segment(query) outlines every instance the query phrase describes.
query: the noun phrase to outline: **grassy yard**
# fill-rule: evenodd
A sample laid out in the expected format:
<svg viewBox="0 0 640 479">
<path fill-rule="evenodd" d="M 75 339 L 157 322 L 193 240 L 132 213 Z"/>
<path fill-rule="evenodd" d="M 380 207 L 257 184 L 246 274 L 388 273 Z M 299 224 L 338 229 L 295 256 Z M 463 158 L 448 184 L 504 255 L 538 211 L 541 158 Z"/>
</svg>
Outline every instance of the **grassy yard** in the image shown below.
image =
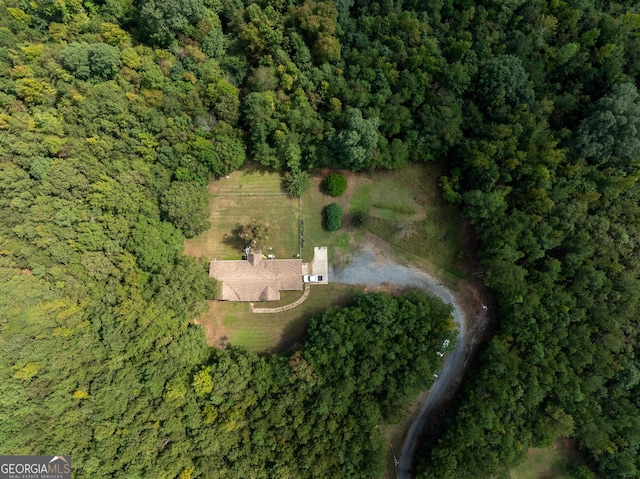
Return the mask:
<svg viewBox="0 0 640 479">
<path fill-rule="evenodd" d="M 348 230 L 347 225 L 348 219 L 343 217 L 343 229 L 335 232 L 329 232 L 324 228 L 323 219 L 323 210 L 326 205 L 335 202 L 341 204 L 346 215 L 348 210 L 346 200 L 352 187 L 350 187 L 346 194 L 339 198 L 333 198 L 324 193 L 321 186 L 324 174 L 318 173 L 313 179 L 313 184 L 310 190 L 303 197 L 301 203 L 302 217 L 304 224 L 304 232 L 305 246 L 302 251 L 303 261 L 308 262 L 313 258 L 313 246 L 328 246 L 329 262 L 333 260 L 333 255 L 336 250 L 347 250 L 357 239 L 359 234 Z M 351 185 L 355 180 L 355 175 L 348 175 Z"/>
<path fill-rule="evenodd" d="M 246 168 L 231 173 L 228 178 L 223 178 L 209 184 L 209 191 L 214 194 L 259 194 L 266 195 L 283 193 L 282 184 L 282 178 L 280 174 L 258 164 L 249 164 Z"/>
<path fill-rule="evenodd" d="M 348 251 L 358 244 L 364 230 L 351 227 L 350 216 L 359 211 L 367 212 L 370 218 L 366 229 L 411 256 L 421 258 L 435 270 L 445 272 L 453 278 L 465 278 L 464 266 L 467 260 L 464 241 L 465 235 L 460 225 L 459 214 L 441 199 L 438 181 L 441 174 L 438 164 L 411 165 L 401 171 L 379 171 L 357 174 L 346 172 L 349 188 L 342 197 L 333 198 L 323 193 L 321 186 L 323 175 L 319 174 L 314 179 L 314 187 L 302 198 L 302 217 L 304 221 L 306 246 L 303 250 L 303 258 L 307 261 L 311 259 L 313 253 L 311 245 L 328 245 L 330 255 Z M 342 206 L 345 213 L 342 230 L 337 232 L 327 232 L 322 225 L 322 210 L 330 202 L 337 202 Z"/>
<path fill-rule="evenodd" d="M 403 251 L 422 258 L 434 267 L 443 271 L 454 277 L 464 277 L 462 261 L 463 237 L 458 214 L 441 199 L 438 181 L 440 174 L 438 165 L 414 165 L 400 171 L 370 173 L 360 178 L 349 201 L 349 210 L 351 214 L 357 211 L 367 212 L 371 216 L 366 229 Z"/>
<path fill-rule="evenodd" d="M 307 300 L 294 309 L 276 314 L 255 314 L 250 311 L 248 303 L 209 301 L 209 310 L 197 321 L 207 330 L 207 340 L 210 345 L 218 346 L 226 342 L 258 352 L 274 352 L 283 350 L 302 339 L 307 322 L 312 316 L 322 313 L 328 306 L 346 304 L 353 295 L 357 292 L 357 288 L 339 284 L 331 284 L 319 286 L 312 286 Z M 283 291 L 279 302 L 257 303 L 259 307 L 275 307 L 292 303 L 301 296 L 303 292 Z"/>
<path fill-rule="evenodd" d="M 264 254 L 274 254 L 279 258 L 291 258 L 299 254 L 299 201 L 290 199 L 281 191 L 281 176 L 277 173 L 256 169 L 248 169 L 234 172 L 227 179 L 222 178 L 210 184 L 209 219 L 212 227 L 195 238 L 185 241 L 185 253 L 194 256 L 204 256 L 211 259 L 241 259 L 244 243 L 233 231 L 240 224 L 247 224 L 253 219 L 262 220 L 271 225 L 272 231 L 270 241 Z"/>
<path fill-rule="evenodd" d="M 584 460 L 580 455 L 572 441 L 565 439 L 560 439 L 551 446 L 544 448 L 534 448 L 530 449 L 525 460 L 516 468 L 510 472 L 511 479 L 571 479 L 571 473 L 575 468 L 584 464 Z"/>
<path fill-rule="evenodd" d="M 255 218 L 270 223 L 273 230 L 269 252 L 280 258 L 293 258 L 299 251 L 300 218 L 304 225 L 304 246 L 301 257 L 306 263 L 313 258 L 313 246 L 328 246 L 329 262 L 342 262 L 363 240 L 367 230 L 391 244 L 406 256 L 407 261 L 424 267 L 451 283 L 464 276 L 461 267 L 464 257 L 460 252 L 464 249 L 463 236 L 457 214 L 441 201 L 438 183 L 440 173 L 437 164 L 411 166 L 401 171 L 380 171 L 368 173 L 344 173 L 348 180 L 348 190 L 338 199 L 326 195 L 320 185 L 327 171 L 317 172 L 313 179 L 313 186 L 300 201 L 290 199 L 283 195 L 280 175 L 258 167 L 250 167 L 209 184 L 210 200 L 209 211 L 212 227 L 201 235 L 185 243 L 186 254 L 214 259 L 240 259 L 243 245 L 232 233 L 236 226 Z M 228 343 L 255 351 L 278 351 L 302 339 L 306 323 L 310 317 L 323 311 L 330 305 L 344 304 L 357 290 L 345 285 L 312 286 L 310 297 L 297 308 L 277 314 L 253 314 L 246 303 L 211 301 L 209 310 L 198 322 L 206 326 L 208 343 L 217 347 Z M 323 208 L 331 202 L 338 202 L 344 210 L 343 229 L 335 232 L 325 231 L 323 224 Z M 363 210 L 371 216 L 366 228 L 356 229 L 351 224 L 351 213 Z M 276 307 L 294 302 L 303 292 L 281 292 L 282 301 L 256 305 L 260 307 Z"/>
</svg>

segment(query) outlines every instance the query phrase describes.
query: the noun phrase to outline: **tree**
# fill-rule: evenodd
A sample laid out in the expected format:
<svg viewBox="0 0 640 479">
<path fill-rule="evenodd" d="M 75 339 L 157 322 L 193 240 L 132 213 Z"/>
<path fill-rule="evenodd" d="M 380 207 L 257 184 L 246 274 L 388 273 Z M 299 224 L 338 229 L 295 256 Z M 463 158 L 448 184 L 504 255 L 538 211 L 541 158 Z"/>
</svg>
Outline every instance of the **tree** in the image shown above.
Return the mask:
<svg viewBox="0 0 640 479">
<path fill-rule="evenodd" d="M 343 212 L 342 208 L 339 204 L 335 203 L 331 203 L 325 207 L 325 226 L 328 231 L 335 231 L 339 230 L 342 226 L 342 220 Z"/>
<path fill-rule="evenodd" d="M 79 79 L 101 81 L 112 79 L 116 73 L 120 70 L 122 63 L 120 51 L 117 47 L 103 43 L 90 44 L 83 42 L 70 43 L 60 54 L 60 62 L 65 69 L 72 73 Z"/>
<path fill-rule="evenodd" d="M 117 47 L 101 43 L 90 46 L 88 57 L 90 67 L 91 77 L 97 80 L 107 80 L 112 79 L 122 66 L 120 51 Z"/>
<path fill-rule="evenodd" d="M 287 195 L 291 198 L 301 198 L 304 194 L 311 186 L 311 177 L 307 171 L 294 171 L 285 173 L 285 184 Z"/>
<path fill-rule="evenodd" d="M 250 247 L 255 250 L 262 250 L 266 247 L 270 237 L 272 229 L 270 224 L 260 220 L 252 219 L 248 224 L 240 226 L 238 236 L 245 241 L 246 246 Z"/>
<path fill-rule="evenodd" d="M 56 91 L 54 87 L 44 80 L 39 80 L 31 78 L 19 78 L 15 84 L 15 91 L 17 96 L 29 104 L 34 104 L 49 103 L 52 98 L 55 97 Z"/>
<path fill-rule="evenodd" d="M 324 179 L 323 186 L 327 194 L 334 197 L 340 197 L 346 191 L 347 187 L 347 181 L 343 174 L 337 173 L 331 173 Z"/>
<path fill-rule="evenodd" d="M 89 44 L 82 42 L 80 43 L 70 43 L 60 54 L 60 62 L 65 69 L 72 73 L 79 79 L 86 80 L 90 77 L 89 52 Z"/>
<path fill-rule="evenodd" d="M 506 105 L 513 107 L 522 104 L 528 104 L 534 99 L 533 91 L 529 82 L 529 77 L 522 64 L 520 59 L 511 55 L 502 55 L 490 58 L 480 70 L 477 94 L 479 103 L 489 108 L 497 110 Z"/>
<path fill-rule="evenodd" d="M 69 22 L 72 16 L 77 13 L 83 11 L 82 4 L 78 2 L 61 0 L 62 1 L 46 0 L 41 0 L 37 2 L 34 2 L 31 6 L 37 13 L 52 22 L 60 22 L 65 23 Z"/>
<path fill-rule="evenodd" d="M 593 107 L 593 113 L 584 120 L 578 128 L 575 137 L 576 152 L 579 157 L 588 159 L 590 163 L 598 165 L 607 165 L 611 163 L 615 166 L 622 167 L 637 165 L 640 157 L 640 94 L 634 84 L 628 83 L 623 83 L 614 86 L 613 91 L 599 100 Z"/>
<path fill-rule="evenodd" d="M 214 80 L 207 85 L 207 95 L 210 101 L 212 108 L 218 119 L 226 122 L 230 124 L 234 124 L 238 121 L 240 101 L 238 89 L 232 85 L 221 76 L 217 76 Z"/>
<path fill-rule="evenodd" d="M 338 16 L 338 12 L 334 6 L 333 2 L 317 2 L 313 0 L 305 0 L 304 4 L 300 7 L 293 11 L 293 16 L 297 18 L 301 29 L 306 32 L 308 36 L 313 43 L 313 51 L 318 60 L 324 62 L 337 60 L 340 56 L 340 44 L 338 40 L 334 35 Z"/>
<path fill-rule="evenodd" d="M 141 26 L 146 30 L 155 41 L 161 44 L 167 44 L 179 33 L 189 33 L 193 25 L 197 24 L 205 16 L 206 10 L 203 0 L 146 0 L 139 2 Z"/>
<path fill-rule="evenodd" d="M 570 475 L 571 479 L 591 479 L 595 478 L 595 475 L 591 472 L 587 466 L 582 465 L 577 467 L 572 471 Z"/>
<path fill-rule="evenodd" d="M 208 228 L 209 224 L 207 221 L 208 213 L 208 193 L 206 187 L 195 182 L 179 181 L 174 181 L 162 196 L 160 204 L 161 208 L 167 219 L 173 223 L 188 238 L 194 237 Z"/>
<path fill-rule="evenodd" d="M 175 259 L 183 250 L 183 240 L 179 231 L 170 223 L 160 221 L 142 216 L 138 219 L 127 243 L 127 249 L 133 253 L 138 259 L 139 264 L 147 271 L 156 272 L 173 263 Z"/>
<path fill-rule="evenodd" d="M 227 44 L 227 40 L 220 25 L 215 25 L 202 40 L 202 49 L 208 56 L 217 60 L 223 60 Z"/>
<path fill-rule="evenodd" d="M 221 131 L 212 139 L 208 139 L 198 136 L 194 137 L 191 143 L 191 147 L 194 155 L 200 164 L 205 165 L 210 172 L 217 177 L 223 176 L 242 167 L 246 159 L 246 154 L 244 146 L 240 139 L 235 137 L 231 127 L 227 125 L 227 132 Z"/>
<path fill-rule="evenodd" d="M 377 144 L 378 140 L 378 127 L 380 123 L 379 118 L 375 118 L 364 119 L 360 110 L 356 108 L 347 108 L 347 128 L 342 130 L 329 136 L 329 144 L 334 150 L 340 161 L 341 166 L 357 171 L 369 166 L 370 156 Z"/>
<path fill-rule="evenodd" d="M 482 220 L 490 220 L 493 218 L 498 218 L 506 211 L 507 205 L 505 201 L 505 193 L 498 190 L 495 190 L 487 193 L 479 190 L 472 190 L 464 193 L 463 198 L 465 206 L 465 215 L 468 216 L 473 224 L 477 223 Z"/>
<path fill-rule="evenodd" d="M 219 177 L 241 168 L 245 164 L 246 158 L 246 154 L 245 145 L 241 137 L 237 134 L 237 130 L 224 132 L 220 128 L 213 132 L 221 131 L 214 137 L 214 149 L 218 156 L 222 165 L 222 169 L 217 171 Z"/>
</svg>

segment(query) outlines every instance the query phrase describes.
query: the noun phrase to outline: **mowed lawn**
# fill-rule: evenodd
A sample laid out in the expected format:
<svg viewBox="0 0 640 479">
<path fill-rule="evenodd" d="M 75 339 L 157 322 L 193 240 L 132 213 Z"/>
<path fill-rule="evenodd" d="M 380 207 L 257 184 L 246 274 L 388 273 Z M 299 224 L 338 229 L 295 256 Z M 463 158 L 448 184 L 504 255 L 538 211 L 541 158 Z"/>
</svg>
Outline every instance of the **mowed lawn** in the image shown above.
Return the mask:
<svg viewBox="0 0 640 479">
<path fill-rule="evenodd" d="M 329 260 L 331 264 L 335 250 L 346 250 L 355 243 L 354 232 L 348 229 L 348 216 L 343 217 L 343 229 L 332 232 L 326 230 L 324 226 L 323 211 L 326 205 L 335 202 L 341 204 L 346 216 L 347 210 L 346 201 L 349 196 L 348 192 L 340 198 L 334 198 L 323 192 L 322 183 L 325 173 L 316 172 L 310 190 L 306 192 L 301 201 L 302 217 L 304 224 L 304 247 L 302 251 L 302 257 L 305 262 L 311 261 L 314 253 L 313 246 L 324 246 L 328 248 Z M 356 175 L 347 173 L 348 181 L 353 182 Z"/>
<path fill-rule="evenodd" d="M 511 479 L 570 479 L 572 471 L 577 467 L 585 464 L 584 458 L 581 457 L 573 441 L 566 439 L 559 439 L 552 445 L 545 448 L 533 448 L 529 450 L 526 459 L 510 472 Z"/>
<path fill-rule="evenodd" d="M 309 295 L 302 304 L 291 310 L 273 314 L 257 314 L 250 312 L 249 303 L 220 301 L 209 301 L 209 310 L 196 321 L 205 327 L 208 343 L 212 346 L 221 347 L 227 344 L 243 347 L 249 350 L 259 352 L 274 352 L 283 350 L 302 340 L 307 323 L 312 316 L 320 314 L 330 306 L 346 304 L 359 289 L 341 284 L 313 285 Z M 281 291 L 281 301 L 256 303 L 256 307 L 265 307 L 272 308 L 292 303 L 302 295 L 302 291 Z"/>
<path fill-rule="evenodd" d="M 281 176 L 276 173 L 255 169 L 247 169 L 231 173 L 228 179 L 222 178 L 210 184 L 209 220 L 212 227 L 195 238 L 185 241 L 185 254 L 221 260 L 238 259 L 242 258 L 244 243 L 234 231 L 240 225 L 249 223 L 253 219 L 266 222 L 271 226 L 271 235 L 264 254 L 274 254 L 278 258 L 292 258 L 299 254 L 299 201 L 288 198 L 281 190 Z"/>
</svg>

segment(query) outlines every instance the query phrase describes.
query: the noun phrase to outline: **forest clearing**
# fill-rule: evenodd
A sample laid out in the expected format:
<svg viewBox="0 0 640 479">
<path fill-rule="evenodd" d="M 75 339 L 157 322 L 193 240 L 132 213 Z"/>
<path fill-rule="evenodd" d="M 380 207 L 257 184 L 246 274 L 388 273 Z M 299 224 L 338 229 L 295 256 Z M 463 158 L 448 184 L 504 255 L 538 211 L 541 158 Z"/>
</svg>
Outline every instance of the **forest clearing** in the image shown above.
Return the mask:
<svg viewBox="0 0 640 479">
<path fill-rule="evenodd" d="M 636 479 L 640 473 L 640 331 L 637 326 L 640 301 L 640 13 L 637 0 L 540 2 L 516 0 L 504 2 L 393 0 L 168 0 L 32 1 L 0 0 L 0 383 L 0 452 L 19 455 L 57 453 L 72 456 L 75 476 L 97 478 L 349 477 L 367 479 L 383 475 L 387 441 L 382 427 L 401 420 L 415 394 L 431 387 L 444 365 L 438 348 L 455 335 L 448 306 L 423 292 L 399 290 L 392 285 L 410 266 L 426 272 L 478 311 L 490 310 L 476 337 L 478 349 L 453 401 L 439 411 L 437 427 L 427 428 L 413 459 L 416 476 L 443 479 L 502 477 L 559 438 L 570 438 L 591 467 L 568 472 L 583 479 Z M 241 305 L 213 312 L 217 331 L 196 325 L 216 296 L 218 283 L 208 275 L 211 257 L 240 258 L 243 246 L 261 244 L 272 257 L 289 258 L 293 288 L 304 283 L 303 263 L 310 261 L 314 246 L 327 246 L 335 278 L 384 266 L 388 284 L 313 286 L 307 301 L 256 328 Z M 273 233 L 251 220 L 257 211 L 269 217 Z M 280 301 L 296 301 L 297 290 Z M 266 297 L 279 290 L 268 283 Z"/>
<path fill-rule="evenodd" d="M 275 173 L 251 167 L 231 173 L 228 178 L 221 178 L 209 185 L 209 219 L 213 226 L 196 237 L 185 241 L 187 254 L 198 255 L 205 253 L 205 259 L 240 259 L 244 242 L 232 233 L 237 225 L 254 218 L 274 225 L 268 254 L 285 250 L 298 242 L 300 231 L 297 227 L 298 218 L 303 218 L 304 236 L 303 260 L 312 260 L 314 245 L 328 244 L 330 258 L 342 267 L 348 258 L 374 239 L 366 235 L 386 236 L 406 262 L 427 266 L 445 276 L 447 281 L 454 285 L 461 280 L 457 268 L 464 264 L 459 260 L 474 253 L 469 251 L 461 255 L 458 249 L 462 241 L 458 236 L 461 231 L 447 205 L 441 202 L 437 193 L 437 169 L 424 166 L 412 167 L 411 174 L 402 176 L 384 172 L 346 175 L 348 188 L 340 198 L 332 198 L 324 192 L 321 183 L 327 172 L 318 172 L 313 179 L 313 185 L 300 200 L 301 214 L 297 211 L 298 200 L 286 198 L 282 190 L 283 178 Z M 252 313 L 248 304 L 228 302 L 209 301 L 209 309 L 196 321 L 206 327 L 208 343 L 213 346 L 238 345 L 257 351 L 274 351 L 302 340 L 306 320 L 333 304 L 342 304 L 354 288 L 341 285 L 331 285 L 328 292 L 322 288 L 312 288 L 309 298 L 294 310 L 261 316 Z M 329 232 L 323 227 L 322 212 L 325 205 L 337 200 L 348 213 L 343 228 L 336 232 Z M 283 292 L 281 301 L 265 303 L 264 307 L 276 308 L 296 301 L 302 292 Z M 359 228 L 351 224 L 349 217 L 357 211 L 364 211 L 370 219 Z M 247 214 L 247 206 L 252 204 L 251 215 Z M 447 275 L 447 269 L 455 274 Z"/>
</svg>

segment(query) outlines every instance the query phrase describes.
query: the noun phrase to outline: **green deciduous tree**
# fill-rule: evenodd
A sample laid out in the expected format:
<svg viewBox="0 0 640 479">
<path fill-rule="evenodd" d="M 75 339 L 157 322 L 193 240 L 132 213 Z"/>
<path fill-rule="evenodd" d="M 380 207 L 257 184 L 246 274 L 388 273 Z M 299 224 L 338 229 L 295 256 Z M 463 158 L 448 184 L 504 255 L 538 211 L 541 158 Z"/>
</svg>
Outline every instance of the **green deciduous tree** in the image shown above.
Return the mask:
<svg viewBox="0 0 640 479">
<path fill-rule="evenodd" d="M 245 145 L 238 133 L 229 128 L 227 132 L 221 128 L 217 128 L 213 131 L 215 135 L 213 147 L 221 162 L 221 168 L 211 171 L 218 176 L 223 176 L 244 166 L 246 159 Z"/>
<path fill-rule="evenodd" d="M 267 222 L 255 219 L 252 219 L 247 225 L 240 225 L 238 232 L 238 236 L 245 242 L 246 246 L 258 251 L 263 250 L 267 245 L 271 235 L 272 229 L 271 225 Z"/>
<path fill-rule="evenodd" d="M 341 166 L 355 170 L 361 170 L 370 164 L 370 156 L 377 144 L 378 140 L 378 134 L 377 130 L 380 123 L 378 118 L 364 119 L 360 110 L 356 108 L 349 108 L 347 111 L 346 128 L 335 133 L 329 137 L 329 144 L 334 150 L 340 162 Z"/>
<path fill-rule="evenodd" d="M 591 470 L 586 466 L 582 465 L 577 467 L 572 471 L 570 475 L 571 479 L 593 479 L 596 477 L 595 476 Z"/>
<path fill-rule="evenodd" d="M 88 57 L 91 74 L 94 79 L 107 80 L 112 79 L 115 74 L 120 70 L 122 64 L 120 52 L 118 48 L 107 44 L 99 43 L 90 47 Z"/>
<path fill-rule="evenodd" d="M 532 101 L 534 96 L 527 73 L 524 69 L 520 59 L 511 55 L 500 55 L 492 58 L 485 63 L 480 70 L 480 77 L 478 83 L 478 102 L 498 112 L 502 106 L 507 105 L 514 107 L 523 104 L 528 104 Z"/>
<path fill-rule="evenodd" d="M 91 44 L 80 42 L 78 43 L 70 43 L 60 54 L 60 61 L 63 67 L 80 79 L 85 80 L 91 79 L 96 81 L 107 80 L 111 79 L 120 69 L 122 65 L 120 50 L 116 47 L 103 43 Z"/>
<path fill-rule="evenodd" d="M 293 12 L 294 17 L 298 19 L 301 28 L 310 38 L 310 40 L 313 44 L 312 50 L 319 61 L 334 61 L 340 58 L 340 44 L 338 39 L 334 36 L 336 28 L 338 13 L 332 2 L 317 2 L 313 0 L 305 0 L 304 4 Z"/>
<path fill-rule="evenodd" d="M 127 242 L 127 249 L 136 256 L 141 267 L 147 271 L 156 272 L 173 263 L 178 255 L 182 253 L 183 247 L 183 241 L 181 235 L 177 229 L 170 223 L 165 222 L 141 216 L 136 223 Z"/>
<path fill-rule="evenodd" d="M 576 132 L 575 139 L 577 155 L 596 165 L 609 165 L 619 167 L 637 166 L 640 156 L 640 95 L 635 85 L 628 83 L 623 83 L 615 86 L 612 92 L 601 99 L 593 105 L 593 113 L 582 122 Z"/>
<path fill-rule="evenodd" d="M 173 223 L 177 228 L 181 230 L 186 237 L 191 238 L 203 232 L 208 226 L 207 217 L 208 219 L 208 193 L 206 187 L 194 182 L 178 181 L 174 181 L 162 195 L 160 204 L 161 208 L 167 219 Z"/>
<path fill-rule="evenodd" d="M 152 39 L 161 44 L 167 44 L 179 33 L 188 33 L 192 30 L 194 25 L 205 16 L 206 10 L 205 3 L 201 0 L 170 0 L 166 1 L 152 0 L 137 3 L 138 4 L 140 19 L 140 23 L 144 30 L 149 33 Z"/>
</svg>

